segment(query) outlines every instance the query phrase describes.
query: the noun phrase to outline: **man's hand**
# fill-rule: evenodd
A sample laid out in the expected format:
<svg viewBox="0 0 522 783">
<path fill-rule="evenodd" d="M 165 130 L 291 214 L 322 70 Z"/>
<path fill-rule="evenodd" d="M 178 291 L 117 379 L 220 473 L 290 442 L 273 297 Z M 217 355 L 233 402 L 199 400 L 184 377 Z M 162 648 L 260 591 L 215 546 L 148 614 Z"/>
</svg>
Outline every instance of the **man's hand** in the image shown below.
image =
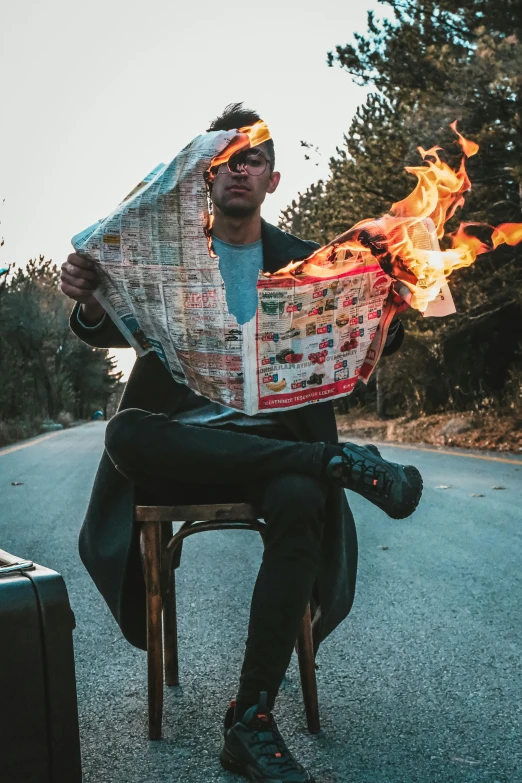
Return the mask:
<svg viewBox="0 0 522 783">
<path fill-rule="evenodd" d="M 81 318 L 88 323 L 98 323 L 106 312 L 93 295 L 93 291 L 98 287 L 98 278 L 95 266 L 90 260 L 73 252 L 61 266 L 61 289 L 64 294 L 75 301 L 81 303 Z"/>
<path fill-rule="evenodd" d="M 418 279 L 397 253 L 390 252 L 390 246 L 397 246 L 404 232 L 404 228 L 401 223 L 394 222 L 393 218 L 386 216 L 381 219 L 362 221 L 334 240 L 336 245 L 346 242 L 354 241 L 367 248 L 377 260 L 382 268 L 387 274 L 400 280 L 406 281 L 415 285 Z"/>
<path fill-rule="evenodd" d="M 392 303 L 396 306 L 396 315 L 405 311 L 410 307 L 409 301 L 405 301 L 405 299 L 398 293 L 394 289 L 393 284 L 390 289 L 389 298 Z"/>
<path fill-rule="evenodd" d="M 381 221 L 377 220 L 366 220 L 359 223 L 349 229 L 334 240 L 336 245 L 345 242 L 355 241 L 368 248 L 373 255 L 377 256 L 385 254 L 388 248 L 386 235 Z"/>
</svg>

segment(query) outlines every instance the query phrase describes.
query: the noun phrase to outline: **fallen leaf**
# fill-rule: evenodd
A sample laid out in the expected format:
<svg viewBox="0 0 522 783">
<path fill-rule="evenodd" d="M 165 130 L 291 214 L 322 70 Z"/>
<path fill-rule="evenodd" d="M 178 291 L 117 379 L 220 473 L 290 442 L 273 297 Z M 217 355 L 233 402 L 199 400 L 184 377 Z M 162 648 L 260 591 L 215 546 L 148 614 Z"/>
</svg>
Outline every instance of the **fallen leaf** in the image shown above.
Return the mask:
<svg viewBox="0 0 522 783">
<path fill-rule="evenodd" d="M 437 489 L 441 489 L 443 490 L 451 488 L 451 485 L 441 485 L 434 487 Z"/>
<path fill-rule="evenodd" d="M 484 495 L 479 493 L 474 493 L 469 496 L 471 497 L 484 497 Z"/>
<path fill-rule="evenodd" d="M 504 490 L 507 488 L 503 486 L 495 486 L 491 488 L 494 490 Z"/>
<path fill-rule="evenodd" d="M 24 484 L 24 482 L 11 482 L 11 485 L 14 486 L 19 486 Z"/>
</svg>

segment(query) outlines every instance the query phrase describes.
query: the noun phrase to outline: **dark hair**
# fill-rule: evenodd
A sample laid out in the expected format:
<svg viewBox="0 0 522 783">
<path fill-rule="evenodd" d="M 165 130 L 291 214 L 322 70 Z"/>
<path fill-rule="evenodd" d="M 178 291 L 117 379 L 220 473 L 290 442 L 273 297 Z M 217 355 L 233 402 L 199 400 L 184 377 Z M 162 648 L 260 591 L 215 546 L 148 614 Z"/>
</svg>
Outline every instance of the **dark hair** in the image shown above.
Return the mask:
<svg viewBox="0 0 522 783">
<path fill-rule="evenodd" d="M 261 119 L 258 113 L 250 109 L 244 107 L 242 102 L 238 103 L 232 103 L 226 106 L 222 113 L 211 122 L 210 126 L 206 132 L 215 131 L 230 130 L 252 125 Z M 275 165 L 275 153 L 273 140 L 269 139 L 266 143 L 265 141 L 271 164 L 273 169 Z"/>
</svg>

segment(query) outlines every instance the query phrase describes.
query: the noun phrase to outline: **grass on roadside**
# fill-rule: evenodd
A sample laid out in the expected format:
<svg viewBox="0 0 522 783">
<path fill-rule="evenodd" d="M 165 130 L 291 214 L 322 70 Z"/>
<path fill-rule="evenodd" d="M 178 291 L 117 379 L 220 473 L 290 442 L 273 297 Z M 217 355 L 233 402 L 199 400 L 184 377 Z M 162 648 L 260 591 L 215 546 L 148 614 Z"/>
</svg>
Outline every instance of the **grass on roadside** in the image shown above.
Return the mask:
<svg viewBox="0 0 522 783">
<path fill-rule="evenodd" d="M 347 439 L 350 435 L 364 440 L 403 443 L 423 443 L 441 446 L 452 446 L 464 448 L 483 449 L 514 453 L 522 453 L 522 417 L 515 414 L 497 414 L 491 411 L 479 412 L 443 413 L 417 417 L 406 416 L 390 419 L 379 419 L 375 413 L 371 413 L 360 408 L 355 408 L 347 414 L 338 414 L 337 419 L 340 437 Z"/>
</svg>

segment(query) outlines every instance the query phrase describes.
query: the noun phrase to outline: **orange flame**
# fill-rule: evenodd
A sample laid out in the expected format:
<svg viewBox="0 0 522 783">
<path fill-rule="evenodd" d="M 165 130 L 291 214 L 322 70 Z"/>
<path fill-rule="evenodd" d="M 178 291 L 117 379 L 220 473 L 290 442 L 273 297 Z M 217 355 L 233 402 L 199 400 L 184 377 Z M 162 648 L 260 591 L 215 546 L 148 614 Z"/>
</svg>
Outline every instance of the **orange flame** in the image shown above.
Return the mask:
<svg viewBox="0 0 522 783">
<path fill-rule="evenodd" d="M 276 272 L 272 274 L 268 273 L 267 272 L 265 276 L 269 277 L 274 276 L 282 276 L 290 274 L 296 274 L 300 267 L 302 267 L 306 260 L 302 260 L 300 261 L 292 261 L 287 265 Z"/>
<path fill-rule="evenodd" d="M 476 154 L 479 150 L 479 146 L 476 142 L 466 139 L 461 135 L 457 129 L 457 120 L 456 120 L 448 126 L 454 131 L 459 138 L 459 143 L 466 157 L 470 157 Z"/>
<path fill-rule="evenodd" d="M 459 251 L 463 265 L 469 265 L 475 261 L 477 255 L 487 252 L 491 249 L 477 237 L 471 234 L 467 233 L 466 229 L 470 226 L 481 224 L 461 223 L 456 231 L 450 235 L 452 242 L 452 247 Z"/>
<path fill-rule="evenodd" d="M 417 183 L 413 191 L 403 200 L 393 204 L 390 213 L 376 220 L 363 220 L 302 262 L 290 264 L 276 274 L 302 274 L 306 271 L 318 276 L 318 266 L 323 268 L 319 276 L 333 275 L 347 261 L 370 249 L 386 273 L 404 284 L 411 293 L 410 305 L 424 313 L 429 302 L 435 299 L 453 270 L 471 265 L 479 254 L 487 252 L 503 243 L 514 245 L 522 240 L 522 224 L 506 223 L 493 230 L 491 245 L 487 245 L 467 229 L 474 224 L 463 224 L 450 236 L 452 245 L 451 249 L 440 251 L 437 240 L 444 236 L 446 223 L 464 203 L 464 195 L 472 187 L 465 168 L 465 159 L 477 153 L 479 145 L 463 137 L 459 132 L 456 120 L 451 126 L 464 153 L 459 168 L 454 170 L 439 158 L 439 146 L 429 149 L 417 148 L 424 162 L 421 166 L 407 167 L 406 171 L 417 176 Z"/>
<path fill-rule="evenodd" d="M 511 246 L 515 245 L 522 241 L 522 223 L 504 223 L 495 228 L 492 237 L 492 243 L 494 248 L 498 247 L 500 244 L 505 243 Z"/>
<path fill-rule="evenodd" d="M 318 277 L 331 277 L 348 262 L 371 250 L 387 274 L 406 285 L 411 293 L 410 305 L 423 313 L 429 303 L 436 298 L 447 279 L 454 270 L 472 264 L 478 255 L 490 251 L 491 247 L 466 230 L 476 224 L 462 223 L 451 236 L 452 248 L 440 251 L 437 240 L 444 236 L 446 223 L 464 203 L 464 195 L 472 188 L 465 166 L 465 159 L 476 154 L 480 147 L 477 143 L 467 139 L 459 132 L 456 120 L 450 126 L 457 136 L 459 144 L 464 154 L 457 171 L 439 158 L 440 146 L 428 150 L 418 147 L 424 165 L 405 168 L 407 172 L 417 177 L 417 183 L 413 191 L 403 200 L 393 204 L 389 214 L 375 220 L 363 220 L 303 261 L 293 261 L 274 274 L 278 276 L 308 274 Z M 267 124 L 260 120 L 253 125 L 240 128 L 227 147 L 212 160 L 207 176 L 208 183 L 212 181 L 215 167 L 227 161 L 238 151 L 261 144 L 271 138 Z M 503 223 L 492 231 L 491 244 L 494 249 L 503 243 L 514 245 L 522 241 L 522 223 Z M 211 217 L 206 230 L 211 254 Z"/>
<path fill-rule="evenodd" d="M 243 149 L 254 147 L 272 138 L 267 125 L 264 121 L 260 120 L 251 126 L 246 126 L 238 129 L 237 133 L 226 148 L 212 160 L 210 168 L 216 167 L 223 163 L 227 162 L 234 154 Z"/>
<path fill-rule="evenodd" d="M 259 145 L 264 142 L 268 141 L 271 137 L 271 135 L 267 125 L 263 120 L 259 120 L 253 126 L 245 126 L 239 129 L 239 133 L 245 133 L 249 138 L 251 148 Z"/>
<path fill-rule="evenodd" d="M 217 254 L 215 252 L 213 248 L 212 241 L 212 227 L 214 219 L 213 214 L 208 214 L 204 227 L 204 231 L 207 243 L 209 255 L 212 258 L 217 258 Z"/>
<path fill-rule="evenodd" d="M 417 176 L 418 182 L 412 193 L 403 200 L 392 205 L 391 214 L 395 217 L 404 217 L 421 219 L 430 217 L 435 224 L 438 239 L 444 235 L 444 223 L 453 216 L 457 208 L 464 204 L 464 193 L 470 189 L 471 185 L 465 169 L 464 158 L 458 171 L 451 169 L 448 164 L 441 161 L 438 154 L 440 148 L 434 147 L 426 151 L 421 147 L 417 147 L 426 165 L 414 167 L 405 167 L 406 171 Z"/>
</svg>

